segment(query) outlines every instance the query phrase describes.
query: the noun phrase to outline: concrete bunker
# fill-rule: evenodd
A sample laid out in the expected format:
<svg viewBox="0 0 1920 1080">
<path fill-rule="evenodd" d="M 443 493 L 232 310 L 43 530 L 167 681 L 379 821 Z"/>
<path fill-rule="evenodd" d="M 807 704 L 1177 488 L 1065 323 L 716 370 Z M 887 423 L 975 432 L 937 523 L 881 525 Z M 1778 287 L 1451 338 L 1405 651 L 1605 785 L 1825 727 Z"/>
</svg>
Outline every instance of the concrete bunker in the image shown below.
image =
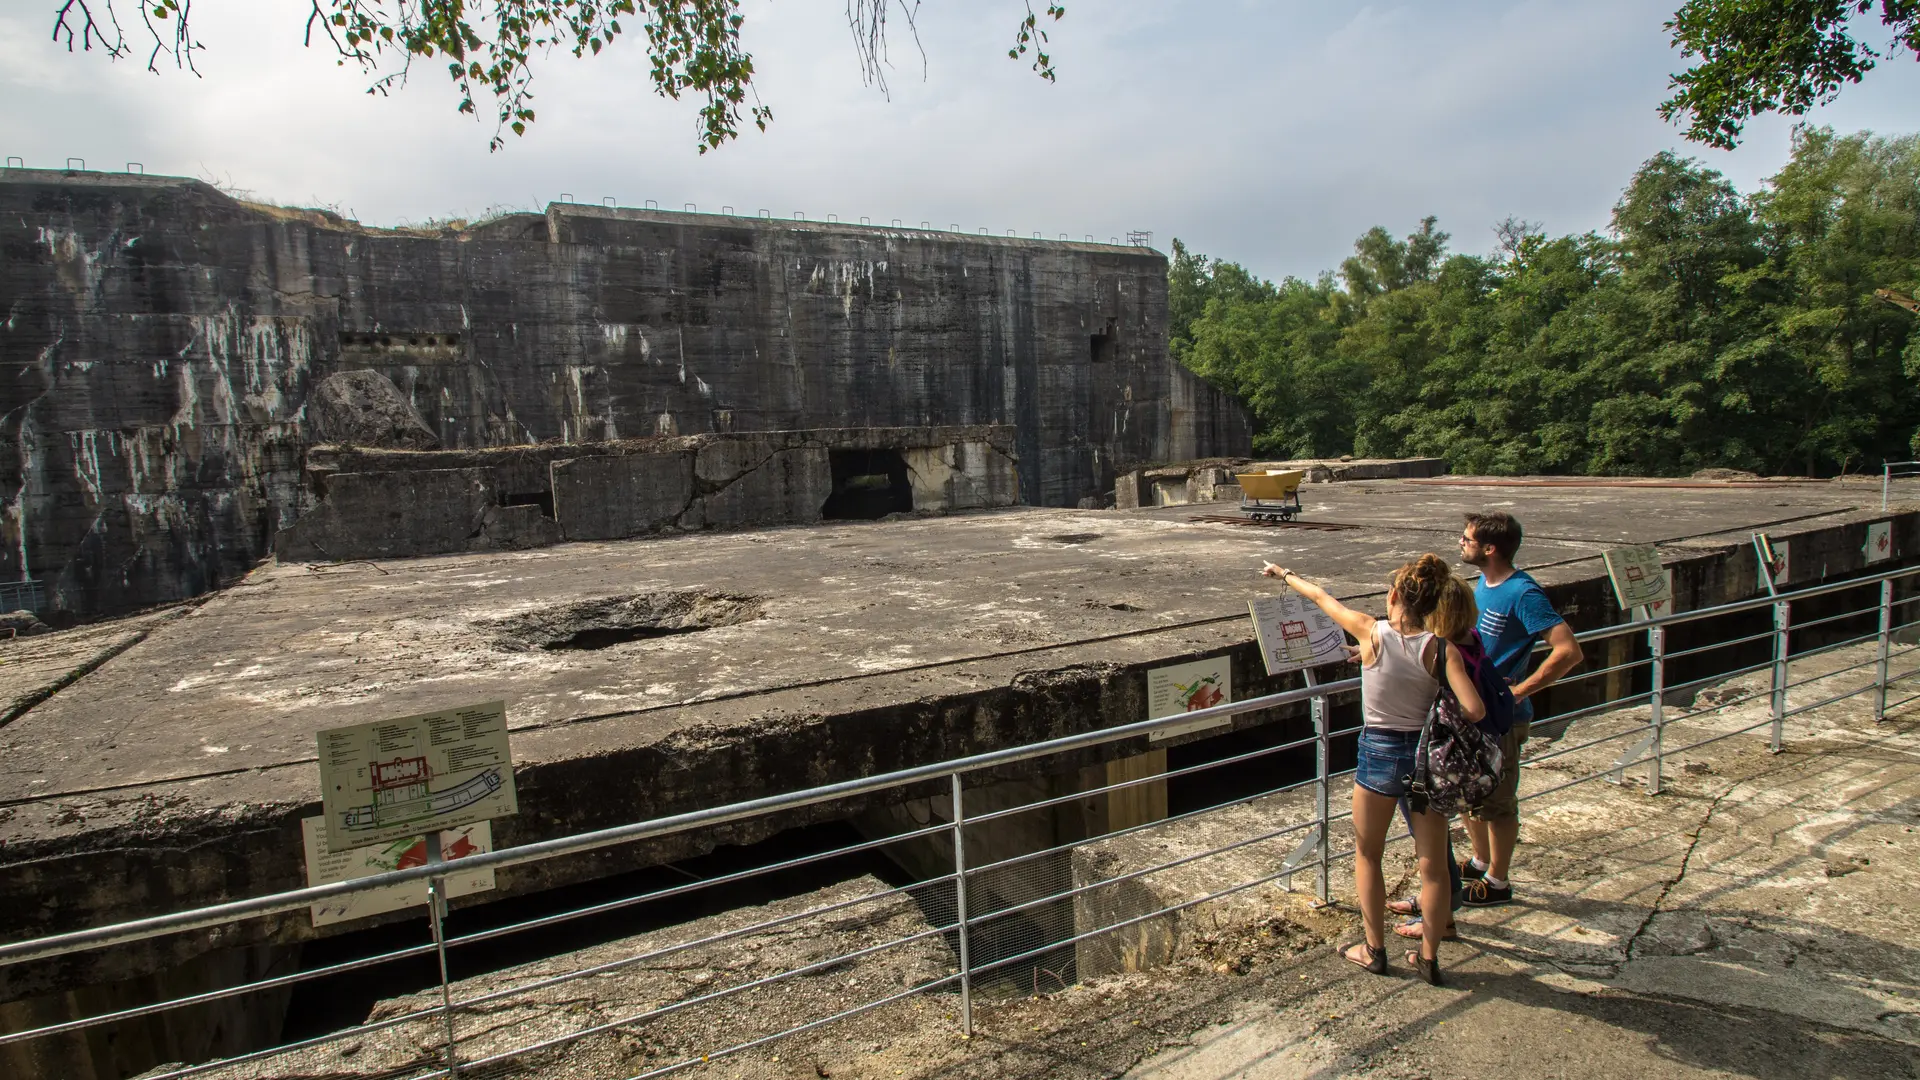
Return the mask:
<svg viewBox="0 0 1920 1080">
<path fill-rule="evenodd" d="M 630 642 L 693 633 L 751 621 L 763 616 L 759 597 L 700 591 L 669 591 L 599 598 L 530 611 L 497 621 L 490 626 L 496 644 L 510 650 L 595 650 Z"/>
</svg>

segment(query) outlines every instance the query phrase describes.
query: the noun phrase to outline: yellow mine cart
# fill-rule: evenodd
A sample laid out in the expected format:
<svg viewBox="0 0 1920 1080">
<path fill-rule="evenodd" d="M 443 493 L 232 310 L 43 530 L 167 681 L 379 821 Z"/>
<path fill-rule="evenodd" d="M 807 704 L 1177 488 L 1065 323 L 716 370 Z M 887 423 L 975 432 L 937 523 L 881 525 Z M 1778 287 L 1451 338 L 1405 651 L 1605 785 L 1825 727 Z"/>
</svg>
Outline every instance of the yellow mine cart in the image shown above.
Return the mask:
<svg viewBox="0 0 1920 1080">
<path fill-rule="evenodd" d="M 1263 472 L 1235 475 L 1242 488 L 1241 512 L 1256 521 L 1289 521 L 1302 511 L 1299 489 L 1306 475 L 1303 470 L 1271 470 Z"/>
</svg>

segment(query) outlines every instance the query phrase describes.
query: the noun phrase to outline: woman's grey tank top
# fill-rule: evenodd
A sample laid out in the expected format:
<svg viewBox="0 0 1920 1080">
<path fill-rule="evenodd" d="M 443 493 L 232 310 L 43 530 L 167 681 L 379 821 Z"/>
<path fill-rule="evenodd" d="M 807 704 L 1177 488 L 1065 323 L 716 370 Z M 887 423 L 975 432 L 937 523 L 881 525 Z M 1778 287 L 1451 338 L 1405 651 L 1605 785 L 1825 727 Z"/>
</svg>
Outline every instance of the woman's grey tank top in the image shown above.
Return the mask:
<svg viewBox="0 0 1920 1080">
<path fill-rule="evenodd" d="M 1423 659 L 1428 645 L 1435 636 L 1429 631 L 1405 636 L 1384 619 L 1375 624 L 1377 648 L 1373 663 L 1362 667 L 1362 700 L 1365 726 L 1398 731 L 1420 731 L 1440 688 L 1437 680 L 1427 672 Z"/>
</svg>

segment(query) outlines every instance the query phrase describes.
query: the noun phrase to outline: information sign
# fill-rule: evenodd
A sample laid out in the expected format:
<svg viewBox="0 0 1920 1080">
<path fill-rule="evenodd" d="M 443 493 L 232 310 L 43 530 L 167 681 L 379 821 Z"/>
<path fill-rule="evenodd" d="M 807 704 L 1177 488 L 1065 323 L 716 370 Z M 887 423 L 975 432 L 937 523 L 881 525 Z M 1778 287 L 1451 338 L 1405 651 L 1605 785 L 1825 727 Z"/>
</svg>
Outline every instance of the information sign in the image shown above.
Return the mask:
<svg viewBox="0 0 1920 1080">
<path fill-rule="evenodd" d="M 1148 720 L 1202 709 L 1232 701 L 1230 657 L 1220 656 L 1190 663 L 1149 670 L 1148 675 Z M 1231 717 L 1218 717 L 1151 732 L 1149 741 L 1158 741 L 1197 731 L 1231 725 Z"/>
<path fill-rule="evenodd" d="M 1272 675 L 1343 661 L 1345 657 L 1342 647 L 1346 640 L 1344 632 L 1318 607 L 1297 594 L 1289 593 L 1250 600 L 1249 607 L 1267 674 Z"/>
<path fill-rule="evenodd" d="M 1620 608 L 1624 610 L 1640 607 L 1651 607 L 1672 597 L 1670 580 L 1663 572 L 1657 549 L 1649 544 L 1610 549 L 1604 552 L 1604 559 Z"/>
<path fill-rule="evenodd" d="M 1888 559 L 1894 556 L 1891 532 L 1891 522 L 1883 521 L 1868 525 L 1863 551 L 1866 563 L 1871 564 Z"/>
<path fill-rule="evenodd" d="M 302 821 L 308 885 L 314 886 L 423 865 L 428 861 L 425 834 L 400 838 L 392 842 L 336 851 L 328 848 L 323 817 L 309 817 Z M 427 904 L 428 882 L 423 880 L 340 896 L 310 906 L 313 926 L 322 926 Z M 483 821 L 440 832 L 443 859 L 453 860 L 493 850 L 490 823 Z M 447 896 L 454 897 L 491 890 L 496 886 L 492 868 L 463 872 L 456 866 L 450 868 L 445 880 Z"/>
<path fill-rule="evenodd" d="M 419 835 L 430 829 L 448 829 L 517 812 L 517 806 L 504 703 L 494 702 L 324 731 L 317 734 L 326 835 L 329 849 L 344 850 Z"/>
</svg>

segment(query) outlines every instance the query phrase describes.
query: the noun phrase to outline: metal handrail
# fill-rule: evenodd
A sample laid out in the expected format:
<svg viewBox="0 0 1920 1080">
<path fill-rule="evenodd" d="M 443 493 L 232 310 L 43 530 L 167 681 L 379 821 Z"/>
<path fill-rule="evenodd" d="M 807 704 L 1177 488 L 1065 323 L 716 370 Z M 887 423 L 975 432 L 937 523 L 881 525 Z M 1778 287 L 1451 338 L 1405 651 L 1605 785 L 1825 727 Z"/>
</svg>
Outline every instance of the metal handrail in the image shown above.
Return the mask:
<svg viewBox="0 0 1920 1080">
<path fill-rule="evenodd" d="M 1902 461 L 1898 462 L 1884 462 L 1883 467 L 1882 512 L 1888 511 L 1890 502 L 1890 484 L 1895 474 L 1894 470 L 1901 469 L 1908 470 L 1900 474 L 1906 476 L 1910 476 L 1920 472 L 1920 461 Z"/>
<path fill-rule="evenodd" d="M 1309 686 L 1162 718 L 1152 719 L 757 799 L 466 856 L 458 861 L 463 872 L 506 868 L 848 798 L 897 787 L 1107 744 L 1194 722 L 1232 716 L 1357 690 L 1361 680 L 1353 678 Z M 429 864 L 379 874 L 24 941 L 0 944 L 0 965 L 46 958 L 299 909 L 331 898 L 445 876 L 446 866 Z M 1575 640 L 1582 643 L 1725 615 L 1771 608 L 1778 603 L 1811 598 L 1879 582 L 1920 575 L 1920 567 L 1910 567 L 1841 582 L 1808 587 L 1792 592 L 1627 622 L 1576 633 Z"/>
<path fill-rule="evenodd" d="M 1312 697 L 1359 689 L 1360 679 L 1352 678 L 1319 686 L 1301 688 L 1173 715 L 811 788 L 463 857 L 456 863 L 461 873 L 510 867 L 862 795 L 893 788 L 1115 742 L 1190 723 L 1306 701 Z M 129 942 L 303 908 L 335 897 L 447 875 L 449 864 L 429 864 L 181 912 L 0 945 L 0 966 Z"/>
</svg>

